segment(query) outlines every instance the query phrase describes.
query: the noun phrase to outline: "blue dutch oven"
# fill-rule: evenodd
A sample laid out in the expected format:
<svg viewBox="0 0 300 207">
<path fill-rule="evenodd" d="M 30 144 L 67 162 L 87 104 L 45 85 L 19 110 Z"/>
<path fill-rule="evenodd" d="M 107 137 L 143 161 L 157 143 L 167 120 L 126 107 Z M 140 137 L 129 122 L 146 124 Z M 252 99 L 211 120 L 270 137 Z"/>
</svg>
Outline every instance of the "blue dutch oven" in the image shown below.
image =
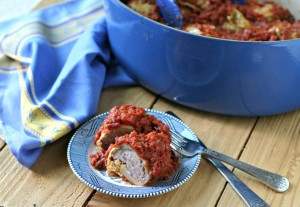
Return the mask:
<svg viewBox="0 0 300 207">
<path fill-rule="evenodd" d="M 231 115 L 248 116 L 262 116 L 283 113 L 300 108 L 300 39 L 284 41 L 264 42 L 252 42 L 228 40 L 194 35 L 172 28 L 151 20 L 135 12 L 118 0 L 103 0 L 107 17 L 107 25 L 110 44 L 115 55 L 126 70 L 138 83 L 157 94 L 182 105 L 209 112 Z"/>
</svg>

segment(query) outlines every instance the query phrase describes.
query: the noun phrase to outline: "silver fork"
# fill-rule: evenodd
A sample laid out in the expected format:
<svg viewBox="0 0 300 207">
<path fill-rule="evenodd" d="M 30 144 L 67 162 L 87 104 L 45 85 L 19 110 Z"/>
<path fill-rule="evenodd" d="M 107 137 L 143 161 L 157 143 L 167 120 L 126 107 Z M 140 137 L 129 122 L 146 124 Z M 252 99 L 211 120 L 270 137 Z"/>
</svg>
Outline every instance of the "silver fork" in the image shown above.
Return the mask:
<svg viewBox="0 0 300 207">
<path fill-rule="evenodd" d="M 207 147 L 203 146 L 198 142 L 191 140 L 176 132 L 171 129 L 172 139 L 172 143 L 171 145 L 174 150 L 185 156 L 189 157 L 194 156 L 200 153 L 202 155 L 206 157 L 208 156 L 219 160 L 227 163 L 253 176 L 274 190 L 278 192 L 283 192 L 287 190 L 289 186 L 289 182 L 288 179 L 282 176 L 259 168 L 243 162 L 235 159 L 223 154 L 207 148 Z"/>
<path fill-rule="evenodd" d="M 267 207 L 270 205 L 267 203 L 262 199 L 246 185 L 221 162 L 219 160 L 209 157 L 205 157 L 219 172 L 228 182 L 234 190 L 241 198 L 245 203 L 247 206 L 252 207 Z M 171 111 L 164 112 L 176 118 L 181 121 L 181 119 L 175 114 Z M 199 143 L 202 147 L 206 148 L 206 147 L 202 141 L 198 138 Z"/>
</svg>

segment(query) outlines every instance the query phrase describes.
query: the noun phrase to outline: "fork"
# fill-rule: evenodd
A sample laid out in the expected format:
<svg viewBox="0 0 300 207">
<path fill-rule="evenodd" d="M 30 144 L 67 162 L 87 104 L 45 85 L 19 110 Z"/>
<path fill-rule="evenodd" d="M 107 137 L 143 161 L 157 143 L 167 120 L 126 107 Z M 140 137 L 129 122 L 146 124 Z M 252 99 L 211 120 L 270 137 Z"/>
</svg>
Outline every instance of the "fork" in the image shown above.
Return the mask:
<svg viewBox="0 0 300 207">
<path fill-rule="evenodd" d="M 204 156 L 208 156 L 219 160 L 229 164 L 253 176 L 274 190 L 278 192 L 283 192 L 287 190 L 289 186 L 289 182 L 288 179 L 282 176 L 259 168 L 243 162 L 235 159 L 223 154 L 207 148 L 207 147 L 202 146 L 199 142 L 191 140 L 178 133 L 173 130 L 171 130 L 172 137 L 172 141 L 171 146 L 174 150 L 181 154 L 185 156 L 190 157 L 200 154 Z"/>
<path fill-rule="evenodd" d="M 269 204 L 267 203 L 254 192 L 246 185 L 221 162 L 219 160 L 209 157 L 203 157 L 206 158 L 219 172 L 228 182 L 235 191 L 241 198 L 245 203 L 247 206 L 252 207 L 269 207 Z M 175 114 L 171 111 L 164 112 L 176 118 L 180 121 L 182 120 Z M 198 138 L 199 143 L 201 146 L 206 147 L 203 142 L 199 139 Z"/>
</svg>

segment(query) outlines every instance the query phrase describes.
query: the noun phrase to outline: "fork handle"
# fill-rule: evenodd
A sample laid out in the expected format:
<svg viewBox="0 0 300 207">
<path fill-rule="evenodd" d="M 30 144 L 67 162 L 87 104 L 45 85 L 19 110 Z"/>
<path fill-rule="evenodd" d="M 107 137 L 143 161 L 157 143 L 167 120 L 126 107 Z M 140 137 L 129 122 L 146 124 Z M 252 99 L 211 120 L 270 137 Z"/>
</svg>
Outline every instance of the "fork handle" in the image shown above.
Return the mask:
<svg viewBox="0 0 300 207">
<path fill-rule="evenodd" d="M 228 182 L 236 192 L 243 200 L 249 207 L 269 207 L 269 204 L 268 204 L 261 198 L 256 194 L 246 185 L 227 168 L 223 163 L 216 159 L 214 159 L 210 157 L 206 157 L 207 160 L 211 162 L 214 166 L 220 173 Z M 181 120 L 178 116 L 171 111 L 169 111 L 165 112 Z"/>
<path fill-rule="evenodd" d="M 212 157 L 229 164 L 253 176 L 271 188 L 277 191 L 278 192 L 283 192 L 287 190 L 289 186 L 289 182 L 288 179 L 280 175 L 261 169 L 243 162 L 235 159 L 223 154 L 210 149 L 204 149 L 202 153 L 200 154 Z"/>
<path fill-rule="evenodd" d="M 219 160 L 208 157 L 205 158 L 210 161 L 217 169 L 220 173 L 229 183 L 239 196 L 241 197 L 248 207 L 267 207 L 271 206 L 267 203 L 254 192 L 237 177 L 221 162 Z"/>
</svg>

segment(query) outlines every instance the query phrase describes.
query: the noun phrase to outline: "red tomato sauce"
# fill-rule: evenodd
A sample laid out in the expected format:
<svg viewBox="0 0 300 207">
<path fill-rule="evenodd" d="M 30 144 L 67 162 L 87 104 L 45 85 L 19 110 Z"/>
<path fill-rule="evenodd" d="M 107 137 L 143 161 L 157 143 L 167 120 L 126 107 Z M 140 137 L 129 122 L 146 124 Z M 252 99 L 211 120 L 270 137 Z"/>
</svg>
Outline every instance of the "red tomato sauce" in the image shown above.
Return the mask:
<svg viewBox="0 0 300 207">
<path fill-rule="evenodd" d="M 179 159 L 175 155 L 170 146 L 171 140 L 171 135 L 160 132 L 151 132 L 147 134 L 138 134 L 135 130 L 131 133 L 117 138 L 115 144 L 111 145 L 107 151 L 107 156 L 111 149 L 120 146 L 124 144 L 130 145 L 138 155 L 141 158 L 148 161 L 149 166 L 147 166 L 149 173 L 152 177 L 151 182 L 162 179 L 167 179 L 171 177 L 179 166 Z"/>
<path fill-rule="evenodd" d="M 95 142 L 100 138 L 102 131 L 107 129 L 109 130 L 117 128 L 121 126 L 122 125 L 126 125 L 133 126 L 135 131 L 137 131 L 137 133 L 148 133 L 152 131 L 156 131 L 160 132 L 169 133 L 169 127 L 163 123 L 155 117 L 147 114 L 144 108 L 138 107 L 128 104 L 120 106 L 116 106 L 110 110 L 109 114 L 105 119 L 103 123 L 100 128 L 95 135 Z"/>
<path fill-rule="evenodd" d="M 105 155 L 105 151 L 104 150 L 101 150 L 97 151 L 97 152 L 90 155 L 90 163 L 95 169 L 100 170 L 106 170 L 106 162 L 107 164 L 106 159 L 107 159 Z"/>
<path fill-rule="evenodd" d="M 172 150 L 170 145 L 171 143 L 171 139 L 170 128 L 154 116 L 147 114 L 144 108 L 138 107 L 131 105 L 125 105 L 121 106 L 117 106 L 113 107 L 95 135 L 95 143 L 100 138 L 102 130 L 114 129 L 124 124 L 134 127 L 134 131 L 123 136 L 119 136 L 115 138 L 115 143 L 111 144 L 109 148 L 106 151 L 100 150 L 90 156 L 90 163 L 95 169 L 102 170 L 106 170 L 107 159 L 112 148 L 118 147 L 124 144 L 130 145 L 140 158 L 146 160 L 149 166 L 146 166 L 152 176 L 151 182 L 161 179 L 165 179 L 170 178 L 179 166 L 179 160 Z"/>
<path fill-rule="evenodd" d="M 288 10 L 271 1 L 261 2 L 254 0 L 248 0 L 246 4 L 244 5 L 233 3 L 229 0 L 176 0 L 177 3 L 183 16 L 183 25 L 180 29 L 194 34 L 226 39 L 249 41 L 274 41 L 300 38 L 300 21 L 296 21 Z M 123 0 L 124 3 L 134 10 L 151 19 L 165 24 L 159 12 L 155 0 Z M 152 4 L 152 10 L 148 9 L 148 13 L 144 11 L 142 6 L 138 6 L 147 4 L 150 9 Z"/>
</svg>

